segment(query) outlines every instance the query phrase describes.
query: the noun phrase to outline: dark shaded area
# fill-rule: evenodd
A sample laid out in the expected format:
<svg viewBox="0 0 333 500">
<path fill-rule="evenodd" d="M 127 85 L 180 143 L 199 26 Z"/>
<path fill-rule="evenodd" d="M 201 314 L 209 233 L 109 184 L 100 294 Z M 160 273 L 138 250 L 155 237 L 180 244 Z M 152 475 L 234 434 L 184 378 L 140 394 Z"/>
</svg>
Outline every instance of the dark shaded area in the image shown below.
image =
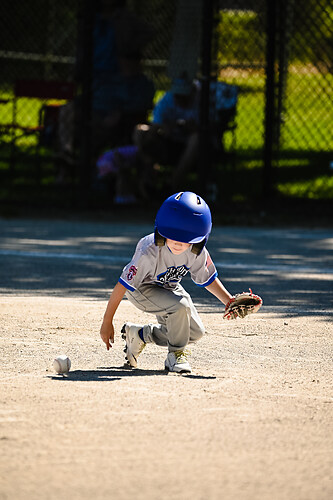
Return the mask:
<svg viewBox="0 0 333 500">
<path fill-rule="evenodd" d="M 39 295 L 92 298 L 106 301 L 124 266 L 130 259 L 139 238 L 151 232 L 152 224 L 139 224 L 66 221 L 20 220 L 0 220 L 0 293 L 19 295 L 33 294 L 37 301 Z M 315 314 L 325 319 L 332 313 L 333 293 L 333 233 L 331 229 L 319 229 L 222 227 L 215 225 L 207 246 L 218 270 L 220 278 L 232 294 L 246 291 L 250 287 L 264 299 L 263 311 L 274 312 L 292 316 L 297 315 L 305 316 Z M 223 306 L 204 289 L 196 286 L 187 275 L 182 282 L 184 286 L 191 294 L 200 311 L 211 312 L 223 311 Z"/>
<path fill-rule="evenodd" d="M 297 205 L 310 218 L 313 204 L 321 219 L 330 211 L 331 187 L 320 189 L 316 196 L 323 200 L 322 206 L 314 200 L 311 192 L 300 191 L 293 201 L 277 195 L 277 186 L 282 183 L 305 180 L 310 183 L 320 176 L 326 176 L 330 185 L 332 153 L 331 110 L 330 88 L 332 32 L 330 28 L 329 0 L 307 0 L 301 3 L 293 1 L 245 0 L 223 2 L 208 0 L 190 12 L 201 12 L 198 47 L 188 52 L 188 57 L 195 60 L 196 75 L 203 89 L 201 107 L 202 120 L 200 162 L 187 179 L 186 189 L 196 189 L 209 196 L 219 210 L 232 203 L 231 213 L 237 209 L 238 200 L 242 201 L 241 209 L 255 213 L 262 206 L 273 215 L 281 203 L 292 212 Z M 104 209 L 116 212 L 109 193 L 94 190 L 95 159 L 91 161 L 92 150 L 91 97 L 94 16 L 101 3 L 91 0 L 61 0 L 55 4 L 34 0 L 26 4 L 3 0 L 0 9 L 3 24 L 0 36 L 0 61 L 2 70 L 0 80 L 0 213 L 18 215 L 31 206 L 67 212 Z M 60 158 L 56 145 L 57 119 L 53 113 L 61 103 L 50 103 L 41 98 L 39 105 L 52 112 L 43 124 L 43 133 L 33 132 L 38 141 L 15 141 L 19 129 L 6 129 L 12 118 L 12 92 L 17 81 L 25 77 L 55 81 L 64 80 L 75 84 L 79 104 L 74 105 L 76 146 L 71 157 Z M 134 0 L 127 2 L 131 11 L 153 27 L 154 35 L 142 54 L 143 73 L 153 82 L 159 93 L 171 88 L 170 63 L 174 74 L 183 69 L 175 66 L 171 56 L 175 47 L 182 54 L 195 20 L 191 14 L 177 35 L 175 29 L 179 8 L 187 1 Z M 240 92 L 232 143 L 226 146 L 221 137 L 220 154 L 212 159 L 208 142 L 214 95 L 209 95 L 209 85 L 217 79 L 237 85 Z M 28 139 L 32 137 L 31 128 L 36 105 L 28 100 L 18 100 L 17 123 L 26 127 Z M 158 204 L 166 195 L 164 188 L 168 173 L 168 168 L 157 182 L 148 202 Z M 66 170 L 66 181 L 59 187 L 59 170 Z M 300 205 L 297 196 L 310 202 L 309 206 Z M 66 122 L 64 127 L 69 134 L 70 124 Z M 148 203 L 139 203 L 140 211 Z M 250 165 L 254 161 L 258 162 L 255 168 Z"/>
</svg>

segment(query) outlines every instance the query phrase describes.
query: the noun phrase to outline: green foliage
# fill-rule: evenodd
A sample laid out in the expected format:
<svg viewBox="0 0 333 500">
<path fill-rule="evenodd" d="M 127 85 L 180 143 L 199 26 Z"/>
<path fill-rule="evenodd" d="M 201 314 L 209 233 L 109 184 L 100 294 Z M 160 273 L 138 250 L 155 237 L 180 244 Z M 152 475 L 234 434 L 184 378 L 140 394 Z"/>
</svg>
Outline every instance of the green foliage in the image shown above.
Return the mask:
<svg viewBox="0 0 333 500">
<path fill-rule="evenodd" d="M 304 0 L 301 2 L 294 1 L 294 6 L 290 56 L 294 60 L 306 63 L 310 62 L 314 64 L 320 63 L 324 63 L 329 71 L 332 60 L 330 55 L 332 50 L 333 38 L 332 24 L 333 22 L 333 8 L 331 0 Z"/>
<path fill-rule="evenodd" d="M 324 175 L 314 179 L 284 183 L 277 184 L 277 188 L 279 192 L 285 196 L 290 197 L 302 198 L 315 199 L 333 199 L 333 175 Z"/>
<path fill-rule="evenodd" d="M 220 10 L 217 28 L 217 32 L 218 60 L 221 65 L 235 61 L 239 63 L 251 61 L 264 61 L 265 53 L 265 40 L 263 28 L 261 22 L 261 18 L 257 13 L 250 11 L 246 11 Z"/>
<path fill-rule="evenodd" d="M 332 25 L 333 21 L 333 8 L 331 0 L 304 0 L 300 2 L 279 2 L 281 24 L 286 21 L 286 38 L 289 42 L 288 51 L 289 61 L 316 64 L 320 62 L 325 64 L 328 72 L 331 64 L 330 55 L 332 51 L 333 39 Z M 216 39 L 218 50 L 218 61 L 220 65 L 236 62 L 240 64 L 244 63 L 257 64 L 265 61 L 266 41 L 266 29 L 265 8 L 258 6 L 257 11 L 245 10 L 220 10 L 217 18 Z M 276 19 L 279 25 L 279 18 Z"/>
</svg>

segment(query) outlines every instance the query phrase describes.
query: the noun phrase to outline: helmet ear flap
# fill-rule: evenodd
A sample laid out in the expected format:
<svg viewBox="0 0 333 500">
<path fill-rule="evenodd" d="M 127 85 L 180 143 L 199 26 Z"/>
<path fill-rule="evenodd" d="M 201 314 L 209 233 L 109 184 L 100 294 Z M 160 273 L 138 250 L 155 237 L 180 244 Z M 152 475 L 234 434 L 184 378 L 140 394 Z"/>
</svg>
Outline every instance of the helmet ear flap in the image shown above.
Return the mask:
<svg viewBox="0 0 333 500">
<path fill-rule="evenodd" d="M 156 227 L 154 234 L 154 242 L 156 246 L 164 246 L 165 244 L 166 238 L 165 238 L 162 236 L 161 236 Z"/>
<path fill-rule="evenodd" d="M 196 255 L 199 256 L 202 251 L 207 241 L 207 238 L 205 238 L 202 242 L 193 244 L 192 247 L 191 251 Z"/>
</svg>

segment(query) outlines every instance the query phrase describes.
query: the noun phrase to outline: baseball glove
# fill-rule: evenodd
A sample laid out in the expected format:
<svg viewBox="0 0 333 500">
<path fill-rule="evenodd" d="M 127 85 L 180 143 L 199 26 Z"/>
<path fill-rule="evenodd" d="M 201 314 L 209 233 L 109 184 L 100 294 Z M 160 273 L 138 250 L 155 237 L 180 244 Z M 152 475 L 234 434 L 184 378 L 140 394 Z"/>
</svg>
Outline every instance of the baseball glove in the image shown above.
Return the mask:
<svg viewBox="0 0 333 500">
<path fill-rule="evenodd" d="M 254 294 L 250 288 L 248 292 L 244 292 L 236 295 L 229 300 L 225 307 L 224 319 L 230 320 L 235 319 L 238 317 L 243 318 L 249 314 L 255 313 L 259 310 L 262 305 L 263 301 L 261 297 Z"/>
</svg>

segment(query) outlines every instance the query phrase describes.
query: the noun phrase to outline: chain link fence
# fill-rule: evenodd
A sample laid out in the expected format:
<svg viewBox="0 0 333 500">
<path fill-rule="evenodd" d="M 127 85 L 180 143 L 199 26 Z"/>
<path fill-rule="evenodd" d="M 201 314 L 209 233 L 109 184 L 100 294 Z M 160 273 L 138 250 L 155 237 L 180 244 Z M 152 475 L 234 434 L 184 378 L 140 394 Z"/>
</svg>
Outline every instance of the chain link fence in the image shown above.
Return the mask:
<svg viewBox="0 0 333 500">
<path fill-rule="evenodd" d="M 25 2 L 2 0 L 0 8 L 1 19 L 0 42 L 0 57 L 1 71 L 0 75 L 1 95 L 2 101 L 13 97 L 15 82 L 24 79 L 73 81 L 74 71 L 76 57 L 78 24 L 79 13 L 77 0 L 60 1 L 55 3 L 48 0 L 36 0 Z M 20 110 L 19 122 L 25 124 L 33 123 L 33 109 L 26 100 Z M 11 123 L 12 117 L 10 102 L 7 106 L 2 106 L 1 112 L 1 123 Z"/>
<path fill-rule="evenodd" d="M 245 196 L 235 188 L 233 195 L 224 188 L 226 176 L 231 175 L 242 183 L 242 179 L 267 191 L 273 187 L 285 195 L 292 194 L 292 182 L 312 170 L 313 177 L 320 175 L 323 195 L 330 198 L 333 187 L 329 165 L 333 158 L 333 113 L 332 98 L 333 8 L 329 0 L 306 0 L 300 3 L 293 0 L 210 0 L 212 19 L 204 19 L 202 0 L 128 0 L 127 7 L 132 16 L 140 22 L 140 30 L 133 20 L 134 46 L 126 55 L 125 29 L 116 24 L 117 43 L 123 42 L 127 65 L 123 71 L 129 71 L 139 57 L 142 70 L 142 87 L 129 88 L 127 97 L 133 104 L 131 119 L 123 127 L 129 127 L 143 119 L 139 103 L 146 98 L 147 121 L 151 118 L 147 81 L 154 85 L 153 99 L 154 103 L 169 88 L 173 79 L 184 73 L 204 85 L 208 59 L 211 81 L 221 81 L 238 88 L 237 106 L 233 124 L 223 137 L 225 155 L 213 160 L 214 181 L 224 196 L 238 200 Z M 106 146 L 96 134 L 95 117 L 91 112 L 95 97 L 93 91 L 96 74 L 96 19 L 102 9 L 110 9 L 124 3 L 110 0 L 95 2 L 91 0 L 31 0 L 27 2 L 3 0 L 0 7 L 1 22 L 0 39 L 0 173 L 2 181 L 1 197 L 6 198 L 6 185 L 18 186 L 36 182 L 46 188 L 62 181 L 64 167 L 74 186 L 92 185 L 91 170 L 97 157 L 97 143 L 102 149 Z M 52 95 L 16 96 L 17 82 L 23 80 L 75 83 L 75 98 L 71 101 L 56 92 Z M 115 136 L 109 142 L 109 148 L 125 145 L 132 138 L 128 134 Z M 116 83 L 123 100 L 124 87 L 121 80 L 109 79 L 101 70 L 100 77 L 110 85 Z M 308 196 L 311 175 L 301 194 Z M 59 141 L 69 142 L 60 153 Z M 211 46 L 207 41 L 207 28 L 211 30 Z M 101 16 L 99 30 L 106 29 Z M 241 173 L 245 170 L 253 173 L 251 178 Z M 108 40 L 111 47 L 115 40 L 111 34 Z"/>
</svg>

